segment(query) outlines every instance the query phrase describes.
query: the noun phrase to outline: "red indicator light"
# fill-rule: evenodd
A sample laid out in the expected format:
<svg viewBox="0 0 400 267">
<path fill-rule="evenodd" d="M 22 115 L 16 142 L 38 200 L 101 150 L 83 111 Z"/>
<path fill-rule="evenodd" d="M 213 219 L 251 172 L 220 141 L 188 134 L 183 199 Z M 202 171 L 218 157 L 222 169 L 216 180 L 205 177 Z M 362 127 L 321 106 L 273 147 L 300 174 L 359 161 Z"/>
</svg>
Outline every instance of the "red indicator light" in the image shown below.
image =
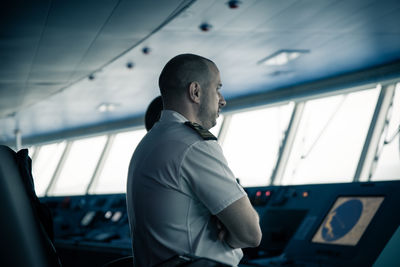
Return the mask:
<svg viewBox="0 0 400 267">
<path fill-rule="evenodd" d="M 307 191 L 304 191 L 302 194 L 303 197 L 308 197 L 308 195 L 309 195 Z"/>
<path fill-rule="evenodd" d="M 269 197 L 271 195 L 271 191 L 266 191 L 265 194 L 265 196 Z"/>
<path fill-rule="evenodd" d="M 257 197 L 260 197 L 262 193 L 260 192 L 262 191 L 257 191 L 256 194 Z"/>
</svg>

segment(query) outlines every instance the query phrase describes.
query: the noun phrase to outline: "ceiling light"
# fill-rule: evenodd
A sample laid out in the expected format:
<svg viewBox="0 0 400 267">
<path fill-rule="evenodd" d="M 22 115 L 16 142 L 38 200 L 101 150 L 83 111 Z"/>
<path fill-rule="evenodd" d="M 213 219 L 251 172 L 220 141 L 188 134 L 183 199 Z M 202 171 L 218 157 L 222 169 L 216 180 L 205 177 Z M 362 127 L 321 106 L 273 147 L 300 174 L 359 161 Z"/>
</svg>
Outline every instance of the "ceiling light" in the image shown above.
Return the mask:
<svg viewBox="0 0 400 267">
<path fill-rule="evenodd" d="M 97 107 L 97 110 L 100 112 L 111 112 L 115 110 L 115 109 L 118 105 L 119 104 L 109 103 L 103 103 L 101 104 Z"/>
<path fill-rule="evenodd" d="M 227 3 L 228 5 L 231 9 L 235 9 L 238 8 L 241 3 L 241 1 L 235 0 L 231 0 Z"/>
<path fill-rule="evenodd" d="M 309 50 L 279 50 L 273 54 L 259 61 L 258 64 L 262 64 L 270 66 L 279 66 L 287 64 L 288 62 L 293 60 L 301 56 L 302 54 L 309 53 Z"/>
<path fill-rule="evenodd" d="M 134 67 L 134 63 L 132 62 L 128 62 L 126 65 L 126 66 L 128 69 L 132 69 Z"/>
<path fill-rule="evenodd" d="M 199 27 L 201 31 L 206 32 L 210 31 L 212 27 L 212 25 L 208 23 L 202 23 Z"/>
<path fill-rule="evenodd" d="M 151 50 L 149 47 L 143 47 L 142 50 L 143 54 L 147 55 L 150 54 Z"/>
</svg>

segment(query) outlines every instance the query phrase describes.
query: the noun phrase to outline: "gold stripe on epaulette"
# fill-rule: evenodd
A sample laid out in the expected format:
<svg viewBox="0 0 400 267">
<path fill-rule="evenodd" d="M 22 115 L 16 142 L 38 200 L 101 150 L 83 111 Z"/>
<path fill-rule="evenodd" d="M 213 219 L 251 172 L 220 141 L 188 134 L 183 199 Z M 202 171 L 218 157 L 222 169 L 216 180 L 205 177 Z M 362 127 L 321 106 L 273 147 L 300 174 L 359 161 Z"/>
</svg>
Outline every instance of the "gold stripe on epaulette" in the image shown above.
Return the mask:
<svg viewBox="0 0 400 267">
<path fill-rule="evenodd" d="M 217 140 L 217 139 L 212 133 L 205 129 L 200 125 L 199 124 L 188 121 L 184 123 L 186 125 L 193 129 L 205 140 Z"/>
</svg>

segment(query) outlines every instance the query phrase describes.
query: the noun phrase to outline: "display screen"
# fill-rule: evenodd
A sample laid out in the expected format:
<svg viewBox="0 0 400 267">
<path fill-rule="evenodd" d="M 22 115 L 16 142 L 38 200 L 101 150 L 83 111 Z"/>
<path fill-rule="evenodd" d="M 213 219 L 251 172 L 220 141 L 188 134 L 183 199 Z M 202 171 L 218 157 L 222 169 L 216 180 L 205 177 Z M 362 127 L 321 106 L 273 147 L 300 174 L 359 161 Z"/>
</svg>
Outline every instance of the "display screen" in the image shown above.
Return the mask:
<svg viewBox="0 0 400 267">
<path fill-rule="evenodd" d="M 383 201 L 385 197 L 375 196 L 343 197 L 338 197 L 334 204 L 325 217 L 322 223 L 312 238 L 312 242 L 317 243 L 342 245 L 355 246 L 358 242 L 372 220 Z"/>
</svg>

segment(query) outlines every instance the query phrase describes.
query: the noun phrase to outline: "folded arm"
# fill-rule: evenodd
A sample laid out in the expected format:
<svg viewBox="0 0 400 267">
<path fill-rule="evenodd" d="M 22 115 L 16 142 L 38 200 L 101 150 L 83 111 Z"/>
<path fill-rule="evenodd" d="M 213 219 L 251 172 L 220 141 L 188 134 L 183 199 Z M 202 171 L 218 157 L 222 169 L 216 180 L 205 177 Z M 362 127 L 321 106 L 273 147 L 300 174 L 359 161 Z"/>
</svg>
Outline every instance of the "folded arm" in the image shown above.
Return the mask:
<svg viewBox="0 0 400 267">
<path fill-rule="evenodd" d="M 247 196 L 245 196 L 234 202 L 229 206 L 216 215 L 226 229 L 227 233 L 222 235 L 224 239 L 231 247 L 236 248 L 255 247 L 260 244 L 262 235 L 261 230 L 259 224 L 259 218 L 257 213 L 252 206 Z"/>
<path fill-rule="evenodd" d="M 258 246 L 261 240 L 261 233 L 258 215 L 252 206 L 246 194 L 241 186 L 237 184 L 234 174 L 231 171 L 219 145 L 215 142 L 198 142 L 191 146 L 183 160 L 181 166 L 181 171 L 182 179 L 187 182 L 189 186 L 198 198 L 209 210 L 213 214 L 218 218 L 222 225 L 217 224 L 220 233 L 219 238 L 224 240 L 232 247 L 236 248 L 253 247 Z M 224 203 L 230 203 L 227 207 Z"/>
</svg>

